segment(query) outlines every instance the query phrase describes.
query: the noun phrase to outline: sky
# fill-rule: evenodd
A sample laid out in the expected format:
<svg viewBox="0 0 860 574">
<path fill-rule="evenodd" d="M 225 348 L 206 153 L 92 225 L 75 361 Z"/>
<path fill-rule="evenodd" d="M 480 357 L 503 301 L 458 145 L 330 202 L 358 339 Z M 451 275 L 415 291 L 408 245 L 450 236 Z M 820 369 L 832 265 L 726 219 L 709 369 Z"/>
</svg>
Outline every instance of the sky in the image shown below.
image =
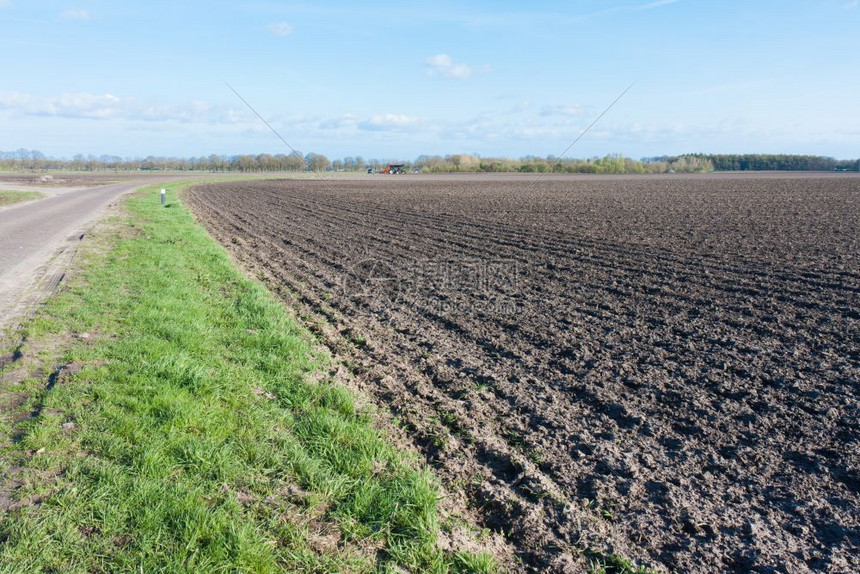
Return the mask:
<svg viewBox="0 0 860 574">
<path fill-rule="evenodd" d="M 860 7 L 857 0 L 773 1 L 622 0 L 571 2 L 377 2 L 169 1 L 126 2 L 106 1 L 0 0 L 0 150 L 37 149 L 52 157 L 70 157 L 77 153 L 128 157 L 290 152 L 225 84 L 229 84 L 297 150 L 341 157 L 411 159 L 421 154 L 473 153 L 485 156 L 559 155 L 632 83 L 636 83 L 568 153 L 567 157 L 588 157 L 616 153 L 635 158 L 682 153 L 805 153 L 845 158 L 860 158 Z"/>
</svg>

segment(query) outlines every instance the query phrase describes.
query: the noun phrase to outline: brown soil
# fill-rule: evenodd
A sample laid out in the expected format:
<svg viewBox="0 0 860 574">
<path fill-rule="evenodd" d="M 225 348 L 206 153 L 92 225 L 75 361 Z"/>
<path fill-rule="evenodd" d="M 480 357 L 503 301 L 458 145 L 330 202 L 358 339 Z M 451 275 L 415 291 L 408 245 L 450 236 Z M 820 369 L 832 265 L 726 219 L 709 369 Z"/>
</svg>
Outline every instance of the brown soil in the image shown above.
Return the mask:
<svg viewBox="0 0 860 574">
<path fill-rule="evenodd" d="M 195 214 L 241 263 L 266 281 L 353 371 L 360 386 L 400 422 L 451 490 L 477 510 L 485 526 L 505 535 L 529 570 L 581 571 L 590 557 L 620 555 L 661 570 L 696 572 L 860 571 L 859 385 L 860 375 L 860 177 L 547 178 L 525 195 L 528 178 L 370 178 L 360 181 L 271 181 L 196 186 L 187 196 Z"/>
</svg>

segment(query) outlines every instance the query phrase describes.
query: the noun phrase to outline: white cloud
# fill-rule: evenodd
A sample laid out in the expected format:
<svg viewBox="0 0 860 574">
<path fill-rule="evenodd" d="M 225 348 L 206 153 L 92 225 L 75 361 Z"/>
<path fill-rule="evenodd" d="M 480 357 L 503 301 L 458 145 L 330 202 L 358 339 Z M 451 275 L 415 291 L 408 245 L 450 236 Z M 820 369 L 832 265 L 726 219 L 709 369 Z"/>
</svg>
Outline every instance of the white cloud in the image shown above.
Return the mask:
<svg viewBox="0 0 860 574">
<path fill-rule="evenodd" d="M 352 114 L 345 114 L 339 117 L 327 119 L 319 123 L 319 129 L 333 129 L 356 128 L 358 121 L 358 117 Z"/>
<path fill-rule="evenodd" d="M 0 8 L 5 7 L 7 7 L 12 5 L 12 1 L 10 0 L 0 0 Z"/>
<path fill-rule="evenodd" d="M 573 105 L 565 105 L 545 106 L 541 108 L 540 115 L 545 117 L 550 116 L 580 116 L 584 111 L 585 107 L 579 104 Z"/>
<path fill-rule="evenodd" d="M 395 114 L 388 113 L 384 114 L 378 114 L 373 116 L 368 120 L 358 122 L 357 127 L 362 130 L 369 131 L 402 131 L 414 128 L 420 123 L 421 118 L 417 116 L 413 116 L 402 114 Z"/>
<path fill-rule="evenodd" d="M 432 76 L 438 76 L 456 79 L 467 79 L 479 72 L 484 72 L 489 71 L 489 67 L 485 67 L 480 70 L 476 70 L 468 65 L 463 63 L 454 63 L 452 59 L 446 54 L 439 54 L 426 58 L 425 63 L 428 68 L 428 73 Z"/>
<path fill-rule="evenodd" d="M 83 21 L 89 20 L 91 17 L 90 11 L 83 9 L 69 9 L 60 14 L 61 18 L 68 20 Z"/>
<path fill-rule="evenodd" d="M 118 120 L 160 122 L 171 121 L 183 123 L 232 123 L 242 121 L 248 121 L 249 117 L 244 111 L 214 106 L 202 101 L 192 101 L 181 104 L 166 104 L 159 102 L 146 102 L 133 98 L 122 98 L 109 93 L 102 94 L 78 93 L 65 93 L 55 97 L 43 97 L 17 92 L 0 92 L 0 110 L 7 110 L 18 116 L 45 117 L 98 120 Z"/>
<path fill-rule="evenodd" d="M 354 114 L 348 113 L 337 117 L 324 119 L 316 122 L 309 126 L 305 126 L 312 130 L 342 130 L 346 132 L 369 131 L 375 132 L 408 131 L 416 131 L 424 128 L 421 117 L 404 114 L 384 113 L 362 118 Z"/>
<path fill-rule="evenodd" d="M 641 5 L 637 9 L 643 10 L 647 10 L 660 7 L 670 5 L 678 2 L 681 0 L 656 0 L 656 1 Z"/>
<path fill-rule="evenodd" d="M 273 35 L 280 37 L 285 37 L 291 34 L 294 30 L 293 26 L 287 22 L 273 22 L 275 23 L 270 23 L 267 27 L 268 32 Z"/>
<path fill-rule="evenodd" d="M 17 92 L 2 92 L 0 96 L 0 109 L 12 110 L 20 115 L 70 117 L 94 119 L 106 119 L 117 115 L 123 104 L 120 98 L 108 93 L 100 95 L 85 93 L 65 93 L 57 97 L 44 98 Z"/>
<path fill-rule="evenodd" d="M 856 0 L 852 0 L 842 5 L 844 6 L 842 7 L 847 10 L 851 10 L 857 8 L 860 3 L 860 1 Z"/>
</svg>

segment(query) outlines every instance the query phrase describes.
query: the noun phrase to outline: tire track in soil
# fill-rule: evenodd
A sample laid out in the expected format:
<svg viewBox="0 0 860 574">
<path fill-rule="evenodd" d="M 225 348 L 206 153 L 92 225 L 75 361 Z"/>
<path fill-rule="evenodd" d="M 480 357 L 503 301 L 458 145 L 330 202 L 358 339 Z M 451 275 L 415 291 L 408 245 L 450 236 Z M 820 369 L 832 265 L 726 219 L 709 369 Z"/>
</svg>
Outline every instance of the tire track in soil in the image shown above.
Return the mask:
<svg viewBox="0 0 860 574">
<path fill-rule="evenodd" d="M 226 183 L 197 187 L 187 195 L 196 214 L 234 256 L 265 279 L 354 371 L 364 390 L 397 416 L 449 487 L 480 511 L 486 525 L 507 535 L 529 568 L 562 571 L 584 567 L 583 550 L 612 551 L 658 567 L 695 571 L 767 569 L 789 571 L 856 569 L 858 540 L 858 287 L 858 179 L 669 179 L 552 181 L 527 199 L 517 197 L 520 182 L 469 180 L 453 183 L 409 178 L 334 182 L 334 193 L 313 182 Z M 371 257 L 401 271 L 417 261 L 513 261 L 518 279 L 514 290 L 431 281 L 404 298 L 382 303 L 342 290 L 353 266 Z"/>
</svg>

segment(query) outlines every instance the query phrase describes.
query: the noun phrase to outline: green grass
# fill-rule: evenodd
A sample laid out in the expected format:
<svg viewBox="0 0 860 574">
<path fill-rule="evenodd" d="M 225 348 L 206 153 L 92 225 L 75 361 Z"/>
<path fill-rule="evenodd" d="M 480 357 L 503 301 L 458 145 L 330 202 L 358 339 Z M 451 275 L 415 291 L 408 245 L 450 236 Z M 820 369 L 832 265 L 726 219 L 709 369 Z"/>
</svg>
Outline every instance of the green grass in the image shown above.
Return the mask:
<svg viewBox="0 0 860 574">
<path fill-rule="evenodd" d="M 81 367 L 71 376 L 60 375 L 46 391 L 45 376 L 36 376 L 8 390 L 31 395 L 17 410 L 38 413 L 34 418 L 1 429 L 17 439 L 3 454 L 4 466 L 20 485 L 14 496 L 20 502 L 0 518 L 0 572 L 160 572 L 397 571 L 399 566 L 415 572 L 493 571 L 493 562 L 486 555 L 439 551 L 436 542 L 439 525 L 436 484 L 415 458 L 393 448 L 368 414 L 357 409 L 351 393 L 333 383 L 310 376 L 326 369 L 326 359 L 314 355 L 309 337 L 260 283 L 246 279 L 175 198 L 180 184 L 168 186 L 168 208 L 158 206 L 158 186 L 138 192 L 126 202 L 129 214 L 105 240 L 106 250 L 85 255 L 84 269 L 27 327 L 26 354 L 70 333 L 92 335 L 68 344 L 60 362 Z"/>
<path fill-rule="evenodd" d="M 24 201 L 27 201 L 37 199 L 44 197 L 44 194 L 39 192 L 33 191 L 0 190 L 0 207 Z"/>
<path fill-rule="evenodd" d="M 596 552 L 587 552 L 586 554 L 588 561 L 588 570 L 590 574 L 656 574 L 655 571 L 649 569 L 643 566 L 639 566 L 627 559 L 615 554 L 603 554 Z"/>
</svg>

